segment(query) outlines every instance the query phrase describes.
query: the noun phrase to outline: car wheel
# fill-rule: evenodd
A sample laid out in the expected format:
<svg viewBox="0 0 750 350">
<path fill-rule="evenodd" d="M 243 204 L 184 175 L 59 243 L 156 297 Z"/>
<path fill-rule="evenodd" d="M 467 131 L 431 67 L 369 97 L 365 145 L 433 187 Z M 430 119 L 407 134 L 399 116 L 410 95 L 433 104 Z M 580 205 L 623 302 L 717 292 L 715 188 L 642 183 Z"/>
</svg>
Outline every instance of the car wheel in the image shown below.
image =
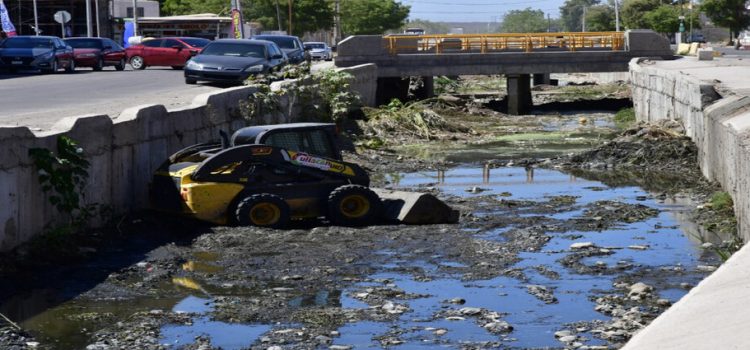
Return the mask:
<svg viewBox="0 0 750 350">
<path fill-rule="evenodd" d="M 197 80 L 192 78 L 185 78 L 185 83 L 191 85 L 193 85 L 197 83 Z"/>
<path fill-rule="evenodd" d="M 286 226 L 290 219 L 290 209 L 286 202 L 281 197 L 271 194 L 255 194 L 242 199 L 238 204 L 235 211 L 235 219 L 238 224 L 245 226 L 250 225 L 262 227 L 277 228 L 281 228 Z"/>
<path fill-rule="evenodd" d="M 182 70 L 183 68 L 183 66 L 171 66 L 172 69 L 177 70 Z"/>
<path fill-rule="evenodd" d="M 135 70 L 142 70 L 146 68 L 146 66 L 144 60 L 141 56 L 135 56 L 131 57 L 130 62 L 131 67 Z"/>
<path fill-rule="evenodd" d="M 68 73 L 74 73 L 75 71 L 75 61 L 73 60 L 71 60 L 65 70 Z"/>
<path fill-rule="evenodd" d="M 104 65 L 103 59 L 100 56 L 96 64 L 93 68 L 94 71 L 100 71 L 103 69 Z"/>
<path fill-rule="evenodd" d="M 328 208 L 327 217 L 334 225 L 345 226 L 363 226 L 371 224 L 379 217 L 382 210 L 382 204 L 380 198 L 371 190 L 365 186 L 357 185 L 345 185 L 337 188 L 331 192 L 328 198 Z"/>
<path fill-rule="evenodd" d="M 118 71 L 122 71 L 125 69 L 126 61 L 123 57 L 118 63 L 118 64 L 115 65 L 115 69 Z"/>
<path fill-rule="evenodd" d="M 44 72 L 48 73 L 56 73 L 58 69 L 58 62 L 56 58 L 55 60 L 53 60 L 49 69 Z"/>
</svg>

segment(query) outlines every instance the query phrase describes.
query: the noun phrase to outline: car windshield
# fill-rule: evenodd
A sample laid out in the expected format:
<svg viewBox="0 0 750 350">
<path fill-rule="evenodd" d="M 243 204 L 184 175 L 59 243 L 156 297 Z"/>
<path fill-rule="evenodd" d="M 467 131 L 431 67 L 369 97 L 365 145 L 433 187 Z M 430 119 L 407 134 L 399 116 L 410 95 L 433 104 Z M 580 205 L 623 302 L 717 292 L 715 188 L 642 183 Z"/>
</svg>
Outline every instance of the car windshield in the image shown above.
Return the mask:
<svg viewBox="0 0 750 350">
<path fill-rule="evenodd" d="M 247 43 L 225 43 L 213 42 L 205 47 L 201 53 L 201 55 L 226 56 L 249 57 L 265 58 L 265 54 L 264 45 L 260 45 Z"/>
<path fill-rule="evenodd" d="M 101 49 L 102 45 L 101 41 L 96 39 L 71 39 L 69 40 L 65 40 L 66 44 L 67 44 L 74 48 L 82 48 Z"/>
<path fill-rule="evenodd" d="M 193 47 L 197 47 L 201 48 L 204 47 L 210 43 L 211 41 L 207 39 L 197 38 L 181 38 L 182 41 Z"/>
<path fill-rule="evenodd" d="M 257 39 L 265 40 L 273 42 L 277 44 L 280 48 L 285 49 L 295 49 L 300 48 L 297 46 L 297 42 L 294 38 L 290 37 L 257 37 Z"/>
<path fill-rule="evenodd" d="M 2 48 L 45 48 L 49 49 L 54 47 L 53 41 L 52 39 L 42 38 L 16 37 L 8 38 L 2 43 Z"/>
<path fill-rule="evenodd" d="M 309 43 L 307 44 L 304 45 L 313 49 L 325 49 L 325 45 L 322 43 Z"/>
</svg>

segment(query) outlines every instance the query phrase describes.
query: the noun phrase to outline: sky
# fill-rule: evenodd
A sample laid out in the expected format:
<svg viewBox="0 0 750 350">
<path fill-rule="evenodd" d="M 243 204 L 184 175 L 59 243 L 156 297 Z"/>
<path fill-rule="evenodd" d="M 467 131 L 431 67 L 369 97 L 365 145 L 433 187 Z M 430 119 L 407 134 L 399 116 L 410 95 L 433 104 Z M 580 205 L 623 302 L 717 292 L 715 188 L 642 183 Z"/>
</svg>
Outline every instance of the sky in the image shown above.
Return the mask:
<svg viewBox="0 0 750 350">
<path fill-rule="evenodd" d="M 400 0 L 401 3 L 411 6 L 410 19 L 423 19 L 432 21 L 451 22 L 501 22 L 504 13 L 513 10 L 520 10 L 530 7 L 535 10 L 540 9 L 553 18 L 559 18 L 559 8 L 564 2 L 564 0 L 501 0 L 494 1 L 490 0 Z"/>
</svg>

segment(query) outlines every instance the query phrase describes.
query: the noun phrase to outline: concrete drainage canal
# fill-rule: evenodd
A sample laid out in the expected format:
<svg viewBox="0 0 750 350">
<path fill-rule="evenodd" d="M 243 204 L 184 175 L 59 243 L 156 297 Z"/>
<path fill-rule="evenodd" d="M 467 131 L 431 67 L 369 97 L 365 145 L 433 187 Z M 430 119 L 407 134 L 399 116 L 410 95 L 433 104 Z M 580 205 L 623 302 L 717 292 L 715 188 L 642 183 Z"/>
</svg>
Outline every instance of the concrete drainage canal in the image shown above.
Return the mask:
<svg viewBox="0 0 750 350">
<path fill-rule="evenodd" d="M 84 262 L 40 269 L 38 274 L 5 283 L 0 311 L 24 330 L 3 326 L 0 345 L 13 349 L 212 349 L 523 348 L 607 349 L 620 347 L 635 332 L 663 312 L 722 262 L 707 246 L 721 244 L 723 238 L 709 234 L 692 221 L 693 211 L 701 204 L 683 192 L 674 190 L 674 184 L 683 182 L 679 174 L 662 177 L 612 171 L 555 170 L 557 162 L 527 162 L 517 159 L 487 162 L 476 160 L 491 154 L 491 147 L 513 149 L 509 139 L 499 143 L 444 152 L 454 156 L 453 163 L 421 169 L 374 171 L 375 183 L 385 187 L 434 193 L 463 213 L 459 225 L 344 227 L 300 225 L 287 231 L 237 227 L 208 227 L 150 215 L 125 218 L 113 243 L 100 245 Z M 559 121 L 569 125 L 580 117 L 572 115 Z"/>
</svg>

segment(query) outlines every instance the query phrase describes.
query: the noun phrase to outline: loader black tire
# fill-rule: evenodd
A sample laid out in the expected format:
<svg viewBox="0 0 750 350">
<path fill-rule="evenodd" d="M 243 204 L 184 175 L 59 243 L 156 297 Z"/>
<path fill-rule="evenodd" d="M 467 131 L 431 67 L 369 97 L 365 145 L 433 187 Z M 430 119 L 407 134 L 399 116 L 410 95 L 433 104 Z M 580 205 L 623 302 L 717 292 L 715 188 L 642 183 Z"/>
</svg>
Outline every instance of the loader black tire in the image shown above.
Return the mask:
<svg viewBox="0 0 750 350">
<path fill-rule="evenodd" d="M 282 228 L 288 225 L 290 218 L 290 209 L 287 203 L 281 197 L 271 194 L 255 194 L 242 199 L 238 203 L 235 212 L 235 219 L 237 224 L 243 226 L 253 226 L 273 228 Z"/>
<path fill-rule="evenodd" d="M 368 188 L 360 185 L 345 185 L 337 188 L 329 194 L 328 200 L 327 217 L 334 225 L 343 226 L 364 226 L 372 224 L 380 217 L 382 209 L 382 204 L 378 195 Z"/>
</svg>

